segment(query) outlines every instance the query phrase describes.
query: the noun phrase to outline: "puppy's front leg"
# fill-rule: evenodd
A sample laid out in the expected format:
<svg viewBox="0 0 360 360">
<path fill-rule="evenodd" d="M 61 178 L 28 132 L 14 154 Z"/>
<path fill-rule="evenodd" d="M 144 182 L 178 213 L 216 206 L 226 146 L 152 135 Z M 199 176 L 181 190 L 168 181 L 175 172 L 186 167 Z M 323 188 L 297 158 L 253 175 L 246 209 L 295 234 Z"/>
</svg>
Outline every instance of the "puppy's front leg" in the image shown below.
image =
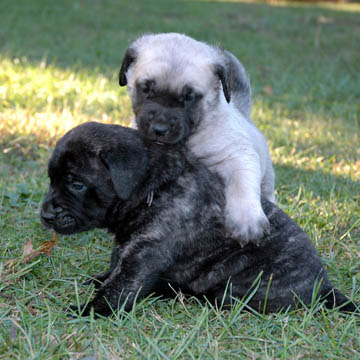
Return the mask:
<svg viewBox="0 0 360 360">
<path fill-rule="evenodd" d="M 241 245 L 245 245 L 249 242 L 260 243 L 263 236 L 268 232 L 270 227 L 269 222 L 261 206 L 260 197 L 261 172 L 258 160 L 249 162 L 243 161 L 232 162 L 231 167 L 236 170 L 232 172 L 227 180 L 225 192 L 226 199 L 225 216 L 225 224 L 227 230 L 233 238 L 237 239 Z"/>
<path fill-rule="evenodd" d="M 127 248 L 113 248 L 118 254 L 112 256 L 112 261 L 117 258 L 117 263 L 112 265 L 111 272 L 97 292 L 93 300 L 79 309 L 82 316 L 86 316 L 90 314 L 91 308 L 93 308 L 95 314 L 106 316 L 110 315 L 112 311 L 123 306 L 125 311 L 129 311 L 132 307 L 136 297 L 142 298 L 152 293 L 158 280 L 160 272 L 164 271 L 167 261 L 165 256 L 153 246 L 148 245 L 141 241 L 132 241 Z M 73 305 L 72 310 L 78 311 L 77 307 Z"/>
</svg>

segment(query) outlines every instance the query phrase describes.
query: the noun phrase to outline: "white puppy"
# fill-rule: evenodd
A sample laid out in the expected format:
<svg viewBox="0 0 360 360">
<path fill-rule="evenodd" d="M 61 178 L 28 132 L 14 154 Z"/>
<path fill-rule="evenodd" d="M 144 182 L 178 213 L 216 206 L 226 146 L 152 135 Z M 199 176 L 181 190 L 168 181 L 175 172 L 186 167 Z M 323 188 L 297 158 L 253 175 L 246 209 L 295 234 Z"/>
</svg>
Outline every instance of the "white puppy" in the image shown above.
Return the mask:
<svg viewBox="0 0 360 360">
<path fill-rule="evenodd" d="M 139 38 L 130 45 L 124 57 L 119 76 L 120 85 L 127 85 L 135 114 L 134 125 L 148 138 L 163 144 L 174 144 L 185 139 L 190 150 L 213 171 L 221 176 L 225 184 L 226 200 L 225 221 L 229 233 L 244 245 L 250 241 L 258 243 L 268 230 L 269 222 L 261 207 L 260 199 L 261 195 L 274 203 L 274 173 L 268 147 L 263 136 L 250 119 L 251 103 L 251 93 L 249 80 L 242 65 L 234 55 L 216 46 L 211 46 L 182 34 L 168 33 L 167 34 L 145 35 Z"/>
</svg>

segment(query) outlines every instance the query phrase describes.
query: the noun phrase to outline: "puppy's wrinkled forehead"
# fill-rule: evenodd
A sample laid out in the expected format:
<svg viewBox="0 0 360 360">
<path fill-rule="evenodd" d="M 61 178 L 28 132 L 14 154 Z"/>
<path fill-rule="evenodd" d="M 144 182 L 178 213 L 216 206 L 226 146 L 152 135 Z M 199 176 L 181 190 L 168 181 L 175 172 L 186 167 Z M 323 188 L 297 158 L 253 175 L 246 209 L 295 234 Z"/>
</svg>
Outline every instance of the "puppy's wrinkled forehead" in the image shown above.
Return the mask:
<svg viewBox="0 0 360 360">
<path fill-rule="evenodd" d="M 55 149 L 49 162 L 48 170 L 48 174 L 51 179 L 64 177 L 71 171 L 77 170 L 80 172 L 90 171 L 92 160 L 96 155 L 96 151 L 90 147 L 88 143 L 78 133 L 78 136 L 65 136 L 59 141 Z"/>
<path fill-rule="evenodd" d="M 88 172 L 96 169 L 102 165 L 98 158 L 101 153 L 113 152 L 115 147 L 119 157 L 124 156 L 138 148 L 142 148 L 142 142 L 138 133 L 132 129 L 117 125 L 104 124 L 93 122 L 89 122 L 78 126 L 66 133 L 57 143 L 55 149 L 49 162 L 48 172 L 50 177 L 55 177 L 59 175 L 63 175 L 71 169 L 75 169 Z"/>
<path fill-rule="evenodd" d="M 185 86 L 191 86 L 194 90 L 205 91 L 209 86 L 212 80 L 213 67 L 217 60 L 218 54 L 212 47 L 180 34 L 164 34 L 154 36 L 150 35 L 142 38 L 133 45 L 137 52 L 136 62 L 132 70 L 130 70 L 129 77 L 130 82 L 135 80 L 140 81 L 148 79 L 155 80 L 159 86 L 167 87 L 163 90 L 178 92 Z"/>
</svg>

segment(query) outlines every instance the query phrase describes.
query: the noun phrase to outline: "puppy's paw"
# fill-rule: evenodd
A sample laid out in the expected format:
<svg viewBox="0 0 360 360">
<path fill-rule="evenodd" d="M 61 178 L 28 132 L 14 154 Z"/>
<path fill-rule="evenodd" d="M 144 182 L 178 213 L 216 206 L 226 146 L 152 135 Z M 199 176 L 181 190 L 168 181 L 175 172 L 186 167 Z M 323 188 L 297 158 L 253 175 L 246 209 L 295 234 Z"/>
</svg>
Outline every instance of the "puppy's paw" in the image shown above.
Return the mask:
<svg viewBox="0 0 360 360">
<path fill-rule="evenodd" d="M 230 236 L 238 241 L 241 246 L 244 246 L 249 243 L 252 243 L 258 246 L 260 245 L 264 236 L 270 233 L 270 224 L 260 205 L 261 204 L 252 204 L 248 203 L 248 206 L 227 206 L 225 212 L 225 223 L 226 229 Z"/>
<path fill-rule="evenodd" d="M 76 305 L 70 305 L 67 309 L 66 311 L 68 316 L 71 317 L 84 316 L 88 316 L 90 315 L 91 307 L 85 304 L 82 304 L 78 306 Z"/>
<path fill-rule="evenodd" d="M 68 316 L 72 317 L 76 317 L 80 316 L 85 317 L 90 315 L 92 311 L 94 318 L 99 318 L 99 316 L 107 317 L 107 316 L 111 315 L 114 311 L 110 304 L 104 298 L 100 296 L 101 297 L 95 297 L 95 299 L 86 304 L 76 305 L 70 305 L 67 309 Z"/>
</svg>

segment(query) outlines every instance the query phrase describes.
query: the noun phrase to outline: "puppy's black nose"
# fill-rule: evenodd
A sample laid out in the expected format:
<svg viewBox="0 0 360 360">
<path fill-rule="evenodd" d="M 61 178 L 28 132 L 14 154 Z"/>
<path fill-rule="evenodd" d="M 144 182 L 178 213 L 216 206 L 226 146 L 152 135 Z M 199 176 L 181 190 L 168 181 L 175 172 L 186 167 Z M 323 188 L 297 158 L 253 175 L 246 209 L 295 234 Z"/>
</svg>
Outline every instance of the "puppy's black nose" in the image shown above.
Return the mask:
<svg viewBox="0 0 360 360">
<path fill-rule="evenodd" d="M 155 135 L 159 136 L 164 135 L 168 132 L 169 128 L 167 124 L 159 122 L 154 122 L 151 127 Z"/>
<path fill-rule="evenodd" d="M 51 204 L 44 204 L 44 205 L 41 212 L 41 217 L 43 221 L 50 224 L 56 220 L 58 213 L 59 215 L 62 211 L 62 208 L 57 206 L 54 207 L 53 204 L 49 203 Z"/>
<path fill-rule="evenodd" d="M 44 210 L 41 214 L 41 216 L 42 220 L 46 222 L 47 223 L 52 223 L 56 218 L 56 214 L 48 212 L 44 212 Z"/>
</svg>

